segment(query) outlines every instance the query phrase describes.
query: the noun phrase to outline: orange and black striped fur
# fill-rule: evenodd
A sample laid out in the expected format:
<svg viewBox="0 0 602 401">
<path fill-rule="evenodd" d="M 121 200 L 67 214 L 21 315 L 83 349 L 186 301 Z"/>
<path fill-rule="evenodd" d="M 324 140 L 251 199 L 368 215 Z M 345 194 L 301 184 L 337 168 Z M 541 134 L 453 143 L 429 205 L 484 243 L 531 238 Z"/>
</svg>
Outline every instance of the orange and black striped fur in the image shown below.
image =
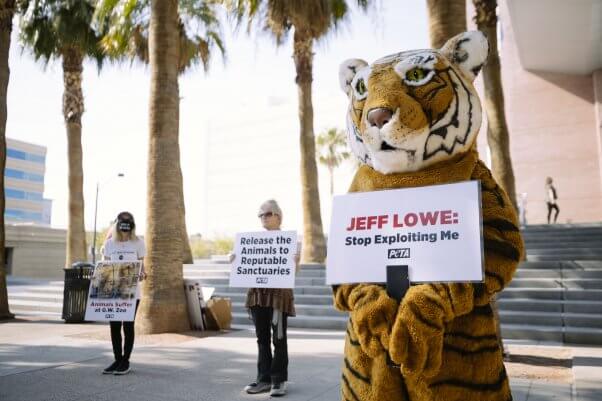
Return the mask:
<svg viewBox="0 0 602 401">
<path fill-rule="evenodd" d="M 341 386 L 341 399 L 349 401 L 509 401 L 512 397 L 497 338 L 495 320 L 490 304 L 491 299 L 511 280 L 524 251 L 515 211 L 505 192 L 498 186 L 487 167 L 479 160 L 474 143 L 480 124 L 480 105 L 472 82 L 487 55 L 486 39 L 478 32 L 468 32 L 451 39 L 442 49 L 408 52 L 390 56 L 370 66 L 360 60 L 350 60 L 341 66 L 341 84 L 350 97 L 349 138 L 353 151 L 363 163 L 356 174 L 349 192 L 361 192 L 474 180 L 481 181 L 485 263 L 485 280 L 481 283 L 444 283 L 415 285 L 410 288 L 400 304 L 388 297 L 383 286 L 374 284 L 348 284 L 334 287 L 334 302 L 337 309 L 349 312 Z M 393 368 L 387 365 L 387 355 L 402 368 Z M 369 117 L 372 110 L 379 110 L 379 120 Z M 386 109 L 383 123 L 381 109 Z"/>
</svg>

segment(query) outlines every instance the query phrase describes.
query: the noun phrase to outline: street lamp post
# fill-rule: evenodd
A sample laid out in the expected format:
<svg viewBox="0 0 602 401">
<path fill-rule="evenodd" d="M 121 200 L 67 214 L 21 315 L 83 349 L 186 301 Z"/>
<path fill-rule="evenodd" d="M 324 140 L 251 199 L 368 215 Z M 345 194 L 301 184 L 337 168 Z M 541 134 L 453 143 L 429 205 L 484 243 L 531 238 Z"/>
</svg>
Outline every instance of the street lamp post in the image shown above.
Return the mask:
<svg viewBox="0 0 602 401">
<path fill-rule="evenodd" d="M 94 232 L 93 236 L 92 257 L 92 262 L 95 266 L 96 258 L 96 248 L 97 226 L 97 220 L 98 200 L 100 183 L 97 180 L 96 187 L 95 207 L 94 222 Z M 118 173 L 116 177 L 120 177 L 124 177 L 124 173 Z M 107 182 L 115 177 L 111 177 L 111 178 L 103 183 L 103 185 L 107 183 Z"/>
</svg>

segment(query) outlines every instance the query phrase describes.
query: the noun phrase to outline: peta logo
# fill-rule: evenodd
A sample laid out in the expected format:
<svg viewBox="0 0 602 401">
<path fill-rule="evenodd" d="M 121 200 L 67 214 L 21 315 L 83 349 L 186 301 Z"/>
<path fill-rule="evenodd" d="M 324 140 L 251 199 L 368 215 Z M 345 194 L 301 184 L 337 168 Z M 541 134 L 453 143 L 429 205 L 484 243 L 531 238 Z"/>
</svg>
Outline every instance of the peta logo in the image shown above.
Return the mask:
<svg viewBox="0 0 602 401">
<path fill-rule="evenodd" d="M 388 249 L 388 259 L 393 259 L 410 258 L 410 248 L 399 248 L 395 249 Z"/>
<path fill-rule="evenodd" d="M 256 283 L 259 284 L 267 284 L 268 282 L 268 278 L 266 277 L 256 277 Z"/>
</svg>

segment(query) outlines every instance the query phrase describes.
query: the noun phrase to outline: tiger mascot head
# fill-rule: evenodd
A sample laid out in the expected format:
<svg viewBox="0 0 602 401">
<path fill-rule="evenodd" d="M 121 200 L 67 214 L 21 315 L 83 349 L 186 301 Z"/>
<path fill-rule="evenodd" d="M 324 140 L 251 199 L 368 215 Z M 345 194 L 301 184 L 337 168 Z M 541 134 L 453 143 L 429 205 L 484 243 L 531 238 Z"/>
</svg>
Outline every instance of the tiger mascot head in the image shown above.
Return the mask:
<svg viewBox="0 0 602 401">
<path fill-rule="evenodd" d="M 473 145 L 481 124 L 481 107 L 477 93 L 472 83 L 487 58 L 489 47 L 485 37 L 480 31 L 464 32 L 452 38 L 439 50 L 421 50 L 407 51 L 384 57 L 371 64 L 359 59 L 347 60 L 341 65 L 339 75 L 341 87 L 348 96 L 350 103 L 347 117 L 348 141 L 353 152 L 361 162 L 384 174 L 413 172 L 469 151 Z"/>
</svg>

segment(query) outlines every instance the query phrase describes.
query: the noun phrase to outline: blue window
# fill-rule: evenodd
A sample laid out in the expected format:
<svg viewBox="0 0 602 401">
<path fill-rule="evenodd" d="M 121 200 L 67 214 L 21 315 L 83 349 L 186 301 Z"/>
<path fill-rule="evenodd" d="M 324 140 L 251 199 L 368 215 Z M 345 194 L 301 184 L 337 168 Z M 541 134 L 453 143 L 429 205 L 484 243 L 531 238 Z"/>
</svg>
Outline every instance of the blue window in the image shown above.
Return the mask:
<svg viewBox="0 0 602 401">
<path fill-rule="evenodd" d="M 5 171 L 5 177 L 10 178 L 20 179 L 24 179 L 25 174 L 23 171 L 10 169 L 6 168 Z"/>
<path fill-rule="evenodd" d="M 7 157 L 23 160 L 30 161 L 43 164 L 45 163 L 45 156 L 30 153 L 14 149 L 7 148 Z"/>
<path fill-rule="evenodd" d="M 43 197 L 41 193 L 25 192 L 25 199 L 27 200 L 40 201 L 44 198 Z"/>
<path fill-rule="evenodd" d="M 5 191 L 5 195 L 7 198 L 20 199 L 25 199 L 25 192 L 20 190 L 16 190 L 8 188 L 6 188 Z"/>
<path fill-rule="evenodd" d="M 39 174 L 31 173 L 25 173 L 25 175 L 26 179 L 31 181 L 38 182 L 44 182 L 44 176 Z"/>
<path fill-rule="evenodd" d="M 43 197 L 41 193 L 28 192 L 9 188 L 5 188 L 5 195 L 7 198 L 20 199 L 36 201 L 40 201 L 44 198 Z"/>
<path fill-rule="evenodd" d="M 27 180 L 35 182 L 41 182 L 45 181 L 43 175 L 32 173 L 30 173 L 19 170 L 7 168 L 6 170 L 5 168 L 5 177 L 10 178 L 18 179 Z"/>
<path fill-rule="evenodd" d="M 5 209 L 5 217 L 14 219 L 30 221 L 38 222 L 42 220 L 42 213 L 31 212 L 17 209 Z"/>
</svg>

